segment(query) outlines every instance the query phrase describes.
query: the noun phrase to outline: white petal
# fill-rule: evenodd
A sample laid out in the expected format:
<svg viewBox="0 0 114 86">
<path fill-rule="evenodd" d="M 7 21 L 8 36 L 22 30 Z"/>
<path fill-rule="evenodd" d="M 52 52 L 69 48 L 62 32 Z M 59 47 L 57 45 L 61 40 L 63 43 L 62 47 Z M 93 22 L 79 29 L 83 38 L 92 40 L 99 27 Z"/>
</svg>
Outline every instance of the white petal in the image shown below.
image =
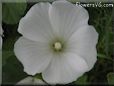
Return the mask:
<svg viewBox="0 0 114 86">
<path fill-rule="evenodd" d="M 27 77 L 17 83 L 17 85 L 28 84 L 33 84 L 33 78 L 31 77 Z"/>
<path fill-rule="evenodd" d="M 58 35 L 67 38 L 80 27 L 80 26 L 85 25 L 88 23 L 88 19 L 89 19 L 88 13 L 83 7 L 79 6 L 77 6 L 71 3 L 64 0 L 62 1 L 58 0 L 60 1 L 56 1 L 52 3 L 52 8 L 51 6 L 49 10 L 49 14 L 51 22 L 51 23 L 54 29 L 57 34 Z"/>
<path fill-rule="evenodd" d="M 48 3 L 37 3 L 39 4 L 35 4 L 28 12 L 25 17 L 23 17 L 20 21 L 18 30 L 19 32 L 20 33 L 26 38 L 37 41 L 42 41 L 49 40 L 53 37 L 52 34 L 52 28 L 50 23 L 48 11 L 51 5 Z"/>
<path fill-rule="evenodd" d="M 23 65 L 24 67 L 24 71 L 31 75 L 36 75 L 34 74 L 39 73 L 43 71 L 48 65 L 50 61 L 52 56 L 51 55 L 49 51 L 49 49 L 47 45 L 47 44 L 39 42 L 29 41 L 31 40 L 26 39 L 23 37 L 21 37 L 16 43 L 14 47 L 14 50 L 16 55 L 19 60 Z"/>
<path fill-rule="evenodd" d="M 41 80 L 34 77 L 27 77 L 17 83 L 17 85 L 46 85 L 46 83 Z"/>
<path fill-rule="evenodd" d="M 43 79 L 48 83 L 53 84 L 66 84 L 74 81 L 79 77 L 85 72 L 88 70 L 88 66 L 85 61 L 85 60 L 78 56 L 78 55 L 71 53 L 66 53 L 60 56 L 54 56 L 54 57 L 51 63 L 47 68 L 46 70 L 42 72 Z"/>
<path fill-rule="evenodd" d="M 98 33 L 96 32 L 94 27 L 92 26 L 86 26 L 79 28 L 72 36 L 68 42 L 70 42 L 66 45 L 68 45 L 68 50 L 67 48 L 68 52 L 73 52 L 84 58 L 87 62 L 89 67 L 89 70 L 93 67 L 97 59 L 97 55 L 96 46 L 98 39 Z"/>
</svg>

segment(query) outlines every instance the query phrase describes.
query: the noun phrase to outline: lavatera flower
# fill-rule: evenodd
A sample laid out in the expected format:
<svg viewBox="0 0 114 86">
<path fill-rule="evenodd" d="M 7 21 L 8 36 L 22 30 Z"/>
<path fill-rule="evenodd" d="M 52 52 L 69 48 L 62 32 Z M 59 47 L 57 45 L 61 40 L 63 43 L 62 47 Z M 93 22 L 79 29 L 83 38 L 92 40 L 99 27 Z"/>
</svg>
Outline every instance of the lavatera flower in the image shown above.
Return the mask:
<svg viewBox="0 0 114 86">
<path fill-rule="evenodd" d="M 28 12 L 25 17 L 23 17 L 20 21 L 18 29 L 18 32 L 22 34 L 23 35 L 16 43 L 14 47 L 14 50 L 17 57 L 19 61 L 23 64 L 24 68 L 24 71 L 30 75 L 34 75 L 38 73 L 42 73 L 42 76 L 45 81 L 50 84 L 66 84 L 72 82 L 76 80 L 86 72 L 93 68 L 94 65 L 97 59 L 97 55 L 96 46 L 98 39 L 98 34 L 94 28 L 93 26 L 88 25 L 88 21 L 89 17 L 88 13 L 83 7 L 79 6 L 77 6 L 71 3 L 64 0 L 60 1 L 55 1 L 51 4 L 49 3 L 39 3 L 34 5 Z"/>
</svg>

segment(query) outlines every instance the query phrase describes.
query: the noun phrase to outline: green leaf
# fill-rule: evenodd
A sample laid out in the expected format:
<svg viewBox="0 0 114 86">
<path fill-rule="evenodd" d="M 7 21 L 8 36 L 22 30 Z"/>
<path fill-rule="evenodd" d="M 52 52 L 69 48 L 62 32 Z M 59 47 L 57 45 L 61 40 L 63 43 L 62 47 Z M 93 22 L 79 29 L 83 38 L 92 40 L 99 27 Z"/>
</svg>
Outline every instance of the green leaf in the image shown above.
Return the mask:
<svg viewBox="0 0 114 86">
<path fill-rule="evenodd" d="M 7 59 L 13 55 L 14 55 L 14 47 L 15 41 L 16 41 L 18 37 L 16 36 L 12 37 L 8 36 L 10 37 L 3 41 L 2 55 L 2 65 L 5 65 L 7 61 Z"/>
<path fill-rule="evenodd" d="M 35 78 L 43 80 L 41 73 L 37 74 L 34 76 Z"/>
<path fill-rule="evenodd" d="M 111 72 L 107 74 L 107 76 L 108 84 L 112 85 L 113 84 L 114 86 L 114 72 Z"/>
<path fill-rule="evenodd" d="M 3 56 L 2 61 L 2 65 L 5 65 L 8 58 L 12 56 L 13 54 L 14 56 L 14 52 L 12 51 L 2 51 L 2 58 Z"/>
<path fill-rule="evenodd" d="M 75 84 L 83 84 L 83 85 L 87 84 L 87 80 L 88 76 L 86 75 L 81 76 L 76 82 L 75 80 Z"/>
<path fill-rule="evenodd" d="M 19 3 L 3 3 L 3 8 L 2 6 L 3 10 L 3 15 L 2 13 L 3 17 L 3 22 L 7 23 L 8 24 L 17 24 L 18 23 L 20 19 L 23 15 L 26 9 L 27 5 L 26 1 L 24 0 L 23 1 L 25 2 Z"/>
<path fill-rule="evenodd" d="M 106 57 L 106 55 L 99 53 L 97 55 L 99 59 L 106 59 L 112 61 L 114 60 L 108 57 Z"/>
<path fill-rule="evenodd" d="M 4 65 L 2 65 L 2 72 L 3 70 L 2 75 L 3 79 L 2 77 L 2 83 L 5 84 L 15 84 L 19 81 L 26 77 L 27 77 L 27 75 L 23 70 L 23 66 L 22 65 L 17 59 L 14 55 L 10 56 L 7 60 L 6 64 Z"/>
</svg>

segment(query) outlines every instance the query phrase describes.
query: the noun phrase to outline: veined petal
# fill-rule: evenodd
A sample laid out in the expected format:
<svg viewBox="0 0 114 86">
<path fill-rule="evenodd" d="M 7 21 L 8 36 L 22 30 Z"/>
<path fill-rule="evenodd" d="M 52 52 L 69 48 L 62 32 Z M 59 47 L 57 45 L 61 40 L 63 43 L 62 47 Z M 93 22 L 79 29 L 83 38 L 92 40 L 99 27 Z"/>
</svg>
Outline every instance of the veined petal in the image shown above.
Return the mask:
<svg viewBox="0 0 114 86">
<path fill-rule="evenodd" d="M 79 28 L 71 37 L 69 40 L 67 46 L 68 44 L 68 49 L 65 49 L 69 51 L 67 52 L 73 52 L 84 58 L 87 62 L 89 67 L 89 70 L 93 67 L 97 59 L 97 54 L 96 45 L 98 41 L 98 33 L 96 32 L 94 27 L 92 26 L 86 26 Z"/>
<path fill-rule="evenodd" d="M 52 57 L 51 52 L 50 54 L 49 49 L 47 45 L 47 44 L 39 42 L 35 42 L 27 39 L 23 37 L 20 37 L 22 38 L 18 38 L 20 39 L 15 43 L 14 50 L 15 53 L 20 62 L 22 63 L 24 67 L 24 71 L 31 75 L 35 75 L 37 73 L 41 73 L 48 65 Z"/>
<path fill-rule="evenodd" d="M 50 25 L 49 15 L 48 11 L 51 5 L 48 3 L 39 3 L 37 4 L 36 4 L 32 7 L 31 8 L 27 13 L 26 16 L 21 19 L 19 25 L 18 29 L 19 33 L 20 33 L 26 38 L 30 39 L 34 41 L 48 41 L 53 37 L 52 34 L 53 33 L 52 30 L 51 23 Z"/>
<path fill-rule="evenodd" d="M 58 56 L 54 56 L 55 58 L 54 57 L 50 64 L 47 68 L 47 69 L 42 72 L 43 79 L 48 83 L 53 84 L 66 84 L 74 81 L 78 78 L 85 72 L 88 70 L 88 66 L 85 61 L 84 59 L 83 59 L 79 56 L 73 53 L 64 53 L 64 54 L 59 56 L 58 54 Z"/>
<path fill-rule="evenodd" d="M 80 27 L 84 25 L 88 24 L 88 20 L 89 18 L 88 13 L 83 7 L 79 6 L 77 6 L 67 1 L 63 0 L 59 1 L 61 0 L 57 1 L 54 1 L 52 4 L 52 5 L 49 10 L 49 14 L 51 22 L 52 25 L 54 30 L 58 36 L 62 36 L 64 38 L 69 38 L 72 33 L 74 32 Z"/>
</svg>

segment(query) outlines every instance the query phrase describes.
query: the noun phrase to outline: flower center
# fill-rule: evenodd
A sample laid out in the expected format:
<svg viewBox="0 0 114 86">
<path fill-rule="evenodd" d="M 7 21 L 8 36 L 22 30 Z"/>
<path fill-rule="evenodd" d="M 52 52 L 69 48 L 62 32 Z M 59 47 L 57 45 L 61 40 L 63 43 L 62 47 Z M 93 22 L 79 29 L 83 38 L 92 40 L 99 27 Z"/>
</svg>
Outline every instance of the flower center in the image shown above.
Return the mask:
<svg viewBox="0 0 114 86">
<path fill-rule="evenodd" d="M 55 42 L 53 46 L 56 51 L 60 51 L 62 48 L 62 44 L 59 42 Z"/>
</svg>

